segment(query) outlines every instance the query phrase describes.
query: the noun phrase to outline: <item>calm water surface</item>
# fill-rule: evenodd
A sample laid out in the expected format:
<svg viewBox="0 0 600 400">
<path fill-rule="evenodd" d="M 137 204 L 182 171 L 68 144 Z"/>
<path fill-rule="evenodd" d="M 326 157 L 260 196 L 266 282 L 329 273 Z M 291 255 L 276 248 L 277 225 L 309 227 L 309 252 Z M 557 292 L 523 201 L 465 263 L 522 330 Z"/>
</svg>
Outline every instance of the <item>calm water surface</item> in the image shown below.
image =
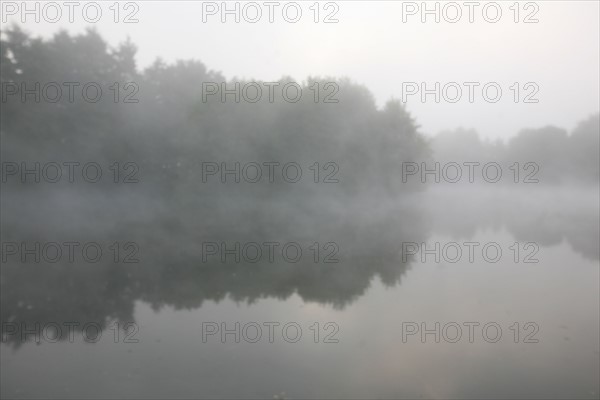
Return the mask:
<svg viewBox="0 0 600 400">
<path fill-rule="evenodd" d="M 464 196 L 464 189 L 444 188 L 410 196 L 400 201 L 323 203 L 319 207 L 267 204 L 234 207 L 226 215 L 200 210 L 195 215 L 152 204 L 126 215 L 117 215 L 114 197 L 105 204 L 81 201 L 70 205 L 60 201 L 37 202 L 3 197 L 3 241 L 95 240 L 102 243 L 135 241 L 140 246 L 137 265 L 102 261 L 98 263 L 20 263 L 14 257 L 2 265 L 2 322 L 4 327 L 58 324 L 63 329 L 60 341 L 3 333 L 1 396 L 20 398 L 201 398 L 496 398 L 500 397 L 599 398 L 599 219 L 598 190 L 538 189 L 522 193 L 501 189 L 472 189 L 472 196 Z M 255 263 L 217 255 L 202 263 L 202 242 L 298 242 L 304 253 L 299 263 L 288 262 L 275 250 L 273 263 L 264 258 Z M 102 327 L 102 336 L 90 344 L 77 327 L 69 339 L 65 322 L 92 323 Z M 434 253 L 415 250 L 409 243 L 425 244 L 430 251 L 439 243 L 439 263 Z M 312 243 L 337 245 L 321 251 L 315 264 Z M 27 211 L 28 219 L 15 221 L 6 210 Z M 472 261 L 464 242 L 475 243 Z M 337 263 L 322 263 L 328 253 Z M 501 248 L 502 256 L 494 262 L 496 248 Z M 481 249 L 487 244 L 489 251 L 484 258 Z M 457 260 L 456 245 L 464 252 Z M 420 329 L 430 330 L 423 339 Z M 91 339 L 97 331 L 88 330 Z"/>
</svg>

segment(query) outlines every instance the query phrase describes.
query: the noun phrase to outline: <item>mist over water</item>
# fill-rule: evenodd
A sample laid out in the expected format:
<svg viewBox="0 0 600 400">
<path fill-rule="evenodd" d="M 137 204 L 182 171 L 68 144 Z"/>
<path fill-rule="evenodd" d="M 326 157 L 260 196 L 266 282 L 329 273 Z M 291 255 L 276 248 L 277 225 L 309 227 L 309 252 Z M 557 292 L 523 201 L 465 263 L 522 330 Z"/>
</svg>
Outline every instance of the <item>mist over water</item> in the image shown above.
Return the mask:
<svg viewBox="0 0 600 400">
<path fill-rule="evenodd" d="M 3 16 L 10 14 L 12 24 L 2 24 L 0 54 L 1 68 L 0 315 L 2 326 L 0 389 L 3 398 L 596 398 L 600 395 L 600 120 L 597 101 L 579 95 L 578 123 L 560 126 L 555 122 L 573 119 L 574 110 L 545 108 L 560 89 L 529 76 L 541 89 L 538 102 L 513 104 L 478 101 L 457 107 L 442 96 L 441 106 L 432 95 L 419 104 L 401 101 L 405 92 L 381 103 L 379 87 L 392 82 L 372 69 L 374 88 L 351 76 L 309 59 L 276 81 L 253 76 L 254 60 L 242 80 L 211 68 L 235 71 L 242 62 L 210 66 L 190 51 L 184 60 L 170 61 L 181 45 L 147 45 L 156 11 L 173 12 L 164 2 L 120 3 L 120 18 L 139 7 L 138 22 L 114 44 L 114 34 L 123 32 L 107 4 L 102 11 L 111 18 L 85 30 L 73 29 L 86 24 L 57 23 L 52 31 L 42 23 L 21 23 L 17 9 L 2 5 Z M 200 29 L 213 29 L 215 48 L 206 59 L 229 59 L 215 53 L 231 39 L 223 30 L 246 31 L 249 39 L 238 44 L 241 55 L 256 36 L 276 32 L 294 42 L 316 15 L 308 3 L 301 3 L 304 19 L 296 26 L 285 21 L 264 27 L 209 19 Z M 390 21 L 362 2 L 317 3 L 323 17 L 339 8 L 339 24 L 317 26 L 323 38 L 355 37 L 349 29 L 360 10 L 384 33 Z M 524 118 L 521 128 L 490 138 L 476 113 L 481 107 Z M 590 4 L 563 3 L 564 17 L 583 54 L 597 52 L 587 18 L 578 31 L 571 17 L 589 11 Z M 500 3 L 505 16 L 493 35 L 484 19 L 470 27 L 484 36 L 520 34 L 527 42 L 539 34 L 514 23 L 509 3 Z M 404 29 L 431 29 L 433 35 L 464 35 L 470 24 L 420 23 L 417 15 Z M 381 50 L 371 31 L 364 37 L 368 55 L 390 69 L 396 59 Z M 474 122 L 458 127 L 454 118 L 440 133 L 424 129 L 453 111 Z M 547 30 L 558 9 L 547 2 L 529 2 L 539 8 L 540 30 Z M 165 22 L 165 37 L 189 42 L 194 36 L 177 36 L 182 21 Z M 597 92 L 598 80 L 584 66 L 574 82 L 587 81 Z M 219 3 L 189 2 L 187 11 L 210 10 Z M 158 50 L 168 53 L 167 61 L 139 62 Z M 519 58 L 503 49 L 506 63 L 519 69 Z M 426 37 L 414 39 L 424 50 L 438 51 Z M 558 76 L 564 80 L 575 74 L 566 60 Z M 339 60 L 345 59 L 359 42 L 338 49 Z M 448 76 L 442 63 L 424 75 Z M 501 77 L 498 82 L 510 99 L 516 92 Z M 410 7 L 399 2 L 388 7 L 413 15 Z M 309 68 L 317 73 L 299 81 L 292 77 Z M 536 62 L 523 60 L 523 70 L 533 71 Z M 422 113 L 432 101 L 439 113 Z M 276 47 L 286 54 L 285 43 L 273 38 Z M 567 39 L 555 45 L 573 52 Z M 535 9 L 518 3 L 525 15 Z M 548 120 L 536 124 L 541 109 Z M 264 59 L 265 72 L 274 68 Z"/>
</svg>

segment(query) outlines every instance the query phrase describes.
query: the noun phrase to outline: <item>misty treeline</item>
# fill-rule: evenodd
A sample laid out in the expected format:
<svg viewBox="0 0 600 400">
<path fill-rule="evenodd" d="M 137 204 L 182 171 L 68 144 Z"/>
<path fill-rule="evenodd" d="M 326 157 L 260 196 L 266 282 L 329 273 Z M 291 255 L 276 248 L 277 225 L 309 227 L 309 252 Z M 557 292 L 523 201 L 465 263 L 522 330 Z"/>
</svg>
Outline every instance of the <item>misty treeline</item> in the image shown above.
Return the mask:
<svg viewBox="0 0 600 400">
<path fill-rule="evenodd" d="M 265 94 L 256 104 L 242 100 L 238 104 L 230 94 L 223 103 L 220 95 L 203 97 L 203 83 L 221 83 L 227 81 L 220 73 L 209 70 L 199 61 L 181 61 L 169 65 L 159 60 L 142 71 L 135 67 L 136 48 L 129 40 L 112 49 L 94 29 L 73 37 L 64 31 L 47 40 L 32 37 L 15 26 L 3 32 L 1 45 L 2 117 L 2 161 L 93 161 L 105 164 L 133 162 L 139 167 L 140 181 L 165 196 L 200 191 L 202 162 L 226 162 L 230 169 L 234 163 L 295 162 L 303 167 L 304 183 L 316 174 L 307 168 L 317 162 L 322 176 L 333 172 L 334 167 L 323 170 L 325 163 L 335 163 L 336 190 L 344 194 L 369 193 L 397 193 L 418 180 L 402 183 L 402 162 L 495 161 L 505 164 L 535 162 L 540 166 L 539 177 L 543 183 L 572 181 L 599 182 L 599 117 L 595 115 L 584 121 L 571 133 L 556 127 L 523 130 L 507 143 L 482 141 L 475 131 L 463 130 L 442 133 L 430 141 L 423 138 L 414 120 L 399 101 L 391 100 L 380 110 L 368 89 L 344 79 L 311 78 L 302 83 L 303 95 L 297 103 L 285 102 L 279 92 L 272 103 Z M 42 87 L 51 81 L 64 86 L 59 101 L 36 100 L 34 95 L 21 96 L 22 88 L 32 90 L 38 82 Z M 99 102 L 85 101 L 82 95 L 83 86 L 90 82 L 99 84 L 103 91 Z M 334 83 L 339 90 L 335 95 L 336 103 L 323 103 L 326 83 Z M 298 189 L 311 193 L 316 185 L 287 185 L 283 191 L 288 194 Z M 13 83 L 20 88 L 17 94 L 7 93 L 7 83 Z M 70 99 L 65 82 L 77 83 L 73 88 L 74 99 Z M 316 83 L 321 90 L 320 98 L 315 102 L 313 87 Z M 270 186 L 274 195 L 279 189 L 279 178 Z M 279 82 L 281 86 L 294 80 L 285 76 Z M 227 82 L 230 89 L 235 82 L 250 82 L 236 79 Z M 211 192 L 219 189 L 212 184 Z"/>
<path fill-rule="evenodd" d="M 474 129 L 459 129 L 443 132 L 434 137 L 430 142 L 435 160 L 441 163 L 452 161 L 463 162 L 497 162 L 504 166 L 509 166 L 519 162 L 522 172 L 526 163 L 536 163 L 540 169 L 535 174 L 540 183 L 549 184 L 579 183 L 584 184 L 598 184 L 600 177 L 600 119 L 598 113 L 580 122 L 572 132 L 553 126 L 522 130 L 506 142 L 500 141 L 482 140 Z M 529 172 L 533 173 L 534 169 L 530 167 Z"/>
<path fill-rule="evenodd" d="M 28 89 L 38 82 L 97 82 L 105 89 L 117 82 L 121 84 L 121 97 L 134 91 L 122 89 L 127 82 L 134 82 L 140 90 L 134 95 L 138 103 L 115 102 L 115 90 L 105 90 L 104 96 L 96 103 L 85 102 L 80 96 L 72 103 L 65 94 L 56 104 L 41 100 L 38 104 L 30 95 L 23 104 L 20 95 L 6 96 L 2 116 L 2 157 L 3 161 L 38 160 L 92 160 L 109 165 L 116 161 L 138 163 L 140 182 L 163 193 L 189 192 L 201 189 L 201 162 L 234 163 L 295 162 L 302 166 L 305 185 L 284 184 L 286 193 L 300 187 L 304 191 L 314 190 L 312 165 L 318 161 L 322 176 L 331 173 L 335 167 L 323 170 L 325 163 L 336 163 L 336 189 L 346 193 L 377 188 L 393 191 L 401 186 L 401 162 L 425 158 L 428 149 L 413 120 L 398 102 L 390 102 L 380 111 L 368 90 L 349 81 L 330 78 L 311 78 L 302 84 L 303 94 L 297 103 L 286 102 L 278 95 L 272 104 L 265 95 L 258 103 L 236 102 L 231 95 L 223 103 L 220 96 L 211 96 L 203 103 L 202 86 L 204 82 L 225 82 L 225 78 L 196 61 L 181 61 L 169 66 L 159 60 L 143 71 L 137 70 L 134 59 L 136 49 L 129 41 L 112 50 L 94 30 L 74 37 L 62 32 L 47 40 L 33 38 L 15 28 L 6 31 L 2 43 L 2 82 L 26 83 Z M 332 82 L 338 86 L 337 103 L 315 102 L 310 86 Z M 275 179 L 271 194 L 275 194 L 282 179 Z M 281 78 L 280 83 L 292 82 L 292 78 Z M 265 177 L 259 183 L 268 182 Z"/>
</svg>

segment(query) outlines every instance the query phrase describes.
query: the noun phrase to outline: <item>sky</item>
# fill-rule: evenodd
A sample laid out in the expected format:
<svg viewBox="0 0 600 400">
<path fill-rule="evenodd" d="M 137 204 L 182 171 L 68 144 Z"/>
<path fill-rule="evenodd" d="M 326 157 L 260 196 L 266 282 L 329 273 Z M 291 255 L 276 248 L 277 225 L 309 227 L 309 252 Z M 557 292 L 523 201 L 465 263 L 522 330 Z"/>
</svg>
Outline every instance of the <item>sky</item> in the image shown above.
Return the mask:
<svg viewBox="0 0 600 400">
<path fill-rule="evenodd" d="M 346 77 L 369 88 L 380 107 L 391 98 L 406 100 L 406 106 L 427 136 L 458 127 L 475 128 L 483 138 L 505 139 L 515 135 L 522 129 L 554 125 L 571 130 L 582 120 L 599 110 L 600 33 L 599 28 L 599 1 L 478 2 L 472 9 L 466 2 L 433 2 L 373 1 L 297 2 L 298 6 L 282 0 L 273 10 L 273 22 L 269 22 L 269 5 L 260 0 L 248 7 L 246 2 L 227 1 L 230 10 L 239 2 L 240 22 L 235 22 L 233 13 L 221 21 L 222 2 L 170 1 L 120 2 L 119 22 L 114 23 L 114 1 L 98 2 L 103 13 L 97 23 L 87 22 L 82 14 L 83 2 L 74 10 L 72 23 L 68 18 L 68 7 L 57 1 L 62 13 L 57 22 L 35 21 L 33 15 L 21 15 L 21 7 L 12 15 L 12 5 L 21 6 L 21 2 L 2 1 L 3 27 L 15 23 L 31 33 L 47 37 L 62 29 L 76 34 L 94 26 L 110 44 L 115 46 L 129 37 L 138 47 L 138 68 L 148 67 L 158 56 L 169 63 L 179 59 L 201 60 L 209 69 L 219 71 L 229 79 L 239 78 L 273 81 L 287 75 L 300 82 L 311 76 Z M 437 4 L 440 22 L 435 21 L 436 14 L 422 14 L 424 6 L 433 11 Z M 422 89 L 434 91 L 439 82 L 439 103 L 434 93 L 421 97 Z M 261 19 L 254 23 L 247 21 L 255 17 L 257 8 L 262 11 Z M 298 22 L 292 24 L 297 7 L 303 12 Z M 138 22 L 124 23 L 125 16 L 131 15 Z M 54 10 L 48 7 L 47 16 L 54 19 Z M 94 8 L 89 8 L 87 16 L 92 20 Z M 324 23 L 326 17 L 337 22 Z M 318 22 L 313 21 L 318 8 Z"/>
</svg>

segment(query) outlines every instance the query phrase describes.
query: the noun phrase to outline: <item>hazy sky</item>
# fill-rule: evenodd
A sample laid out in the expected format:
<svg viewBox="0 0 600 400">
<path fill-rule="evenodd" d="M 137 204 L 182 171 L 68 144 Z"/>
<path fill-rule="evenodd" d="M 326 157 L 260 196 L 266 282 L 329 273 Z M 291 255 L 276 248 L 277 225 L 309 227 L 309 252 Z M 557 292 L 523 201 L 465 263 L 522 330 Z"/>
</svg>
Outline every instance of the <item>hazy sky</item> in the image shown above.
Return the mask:
<svg viewBox="0 0 600 400">
<path fill-rule="evenodd" d="M 202 20 L 203 2 L 152 1 L 138 2 L 137 24 L 114 23 L 110 0 L 102 5 L 103 15 L 99 22 L 91 24 L 84 21 L 79 11 L 75 12 L 75 22 L 70 23 L 63 5 L 63 16 L 58 23 L 34 22 L 31 16 L 25 24 L 19 23 L 20 15 L 7 18 L 35 34 L 50 35 L 62 28 L 72 32 L 80 32 L 87 26 L 93 25 L 112 44 L 117 44 L 129 36 L 138 46 L 138 67 L 148 66 L 159 55 L 166 61 L 195 58 L 205 63 L 209 69 L 221 71 L 227 78 L 239 77 L 273 81 L 286 74 L 301 82 L 308 76 L 345 76 L 368 87 L 374 94 L 380 106 L 393 97 L 401 99 L 405 82 L 426 83 L 429 89 L 438 81 L 441 87 L 450 82 L 457 82 L 462 89 L 462 97 L 455 104 L 442 99 L 438 104 L 430 94 L 423 103 L 419 95 L 408 96 L 407 106 L 427 135 L 461 126 L 476 129 L 481 135 L 491 138 L 505 138 L 516 134 L 519 129 L 550 124 L 572 129 L 578 121 L 599 110 L 599 1 L 552 1 L 520 2 L 519 23 L 514 22 L 513 0 L 497 2 L 503 14 L 498 23 L 489 23 L 484 18 L 482 7 L 490 2 L 481 1 L 473 13 L 474 23 L 469 22 L 469 9 L 463 1 L 457 1 L 463 16 L 456 24 L 445 21 L 442 11 L 447 2 L 439 2 L 441 21 L 437 24 L 431 14 L 423 24 L 420 11 L 403 19 L 403 8 L 410 12 L 410 2 L 392 1 L 337 1 L 336 23 L 313 23 L 312 1 L 299 2 L 303 17 L 295 24 L 286 22 L 281 11 L 285 1 L 274 11 L 275 22 L 268 23 L 268 9 L 261 0 L 257 2 L 263 13 L 259 22 L 253 24 L 242 20 L 237 24 L 230 15 L 226 23 L 221 22 L 219 13 Z M 496 82 L 502 90 L 502 98 L 496 103 L 487 102 L 482 96 L 482 86 L 489 82 Z M 469 102 L 469 88 L 462 82 L 477 82 L 481 85 L 474 88 L 474 103 Z M 520 101 L 515 104 L 511 88 L 516 81 L 520 85 Z M 539 103 L 523 103 L 524 96 L 535 91 L 536 84 L 540 91 L 532 96 Z M 325 2 L 321 2 L 319 19 L 334 11 L 333 5 L 324 10 Z M 447 18 L 455 18 L 456 8 L 446 5 Z M 522 23 L 523 19 L 531 13 L 538 23 Z M 495 18 L 495 9 L 492 4 L 485 15 L 490 19 Z M 455 98 L 456 90 L 449 86 L 448 97 Z M 134 8 L 124 10 L 121 2 L 121 19 Z M 248 8 L 248 17 L 253 18 L 255 10 Z M 490 88 L 487 94 L 493 97 L 496 89 Z M 429 8 L 434 9 L 436 2 L 427 2 Z M 294 9 L 290 7 L 288 16 L 294 17 Z"/>
</svg>

